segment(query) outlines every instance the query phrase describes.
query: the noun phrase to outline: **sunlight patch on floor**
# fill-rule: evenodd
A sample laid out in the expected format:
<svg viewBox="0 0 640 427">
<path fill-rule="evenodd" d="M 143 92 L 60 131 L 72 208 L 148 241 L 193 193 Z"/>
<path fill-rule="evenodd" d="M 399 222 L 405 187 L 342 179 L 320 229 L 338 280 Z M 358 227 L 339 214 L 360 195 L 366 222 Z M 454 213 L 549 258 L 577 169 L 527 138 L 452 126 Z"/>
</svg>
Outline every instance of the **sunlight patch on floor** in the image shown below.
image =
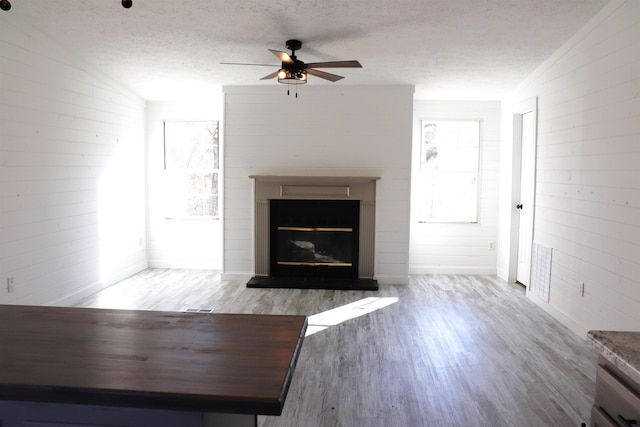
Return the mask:
<svg viewBox="0 0 640 427">
<path fill-rule="evenodd" d="M 370 297 L 339 307 L 313 315 L 308 317 L 308 325 L 305 337 L 311 335 L 343 322 L 372 312 L 398 302 L 398 298 L 394 297 Z"/>
</svg>

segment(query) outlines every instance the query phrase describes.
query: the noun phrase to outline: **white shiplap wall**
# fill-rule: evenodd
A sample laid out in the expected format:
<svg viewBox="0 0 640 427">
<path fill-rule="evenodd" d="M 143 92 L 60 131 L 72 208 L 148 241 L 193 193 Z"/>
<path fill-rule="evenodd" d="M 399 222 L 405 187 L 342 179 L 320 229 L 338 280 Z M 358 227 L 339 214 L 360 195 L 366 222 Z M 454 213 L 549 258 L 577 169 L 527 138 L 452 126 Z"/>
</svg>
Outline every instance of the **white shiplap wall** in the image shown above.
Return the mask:
<svg viewBox="0 0 640 427">
<path fill-rule="evenodd" d="M 466 120 L 479 120 L 481 132 L 481 148 L 479 170 L 479 220 L 477 224 L 427 223 L 418 223 L 417 205 L 412 207 L 410 256 L 410 274 L 496 274 L 496 249 L 498 223 L 497 219 L 500 130 L 500 110 L 501 106 L 499 101 L 436 101 L 416 100 L 414 104 L 413 163 L 413 174 L 419 173 L 420 147 L 420 122 L 425 119 Z M 411 191 L 415 196 L 420 190 L 419 186 L 414 184 Z"/>
<path fill-rule="evenodd" d="M 199 102 L 147 102 L 147 132 L 148 206 L 147 213 L 148 235 L 148 261 L 151 268 L 189 268 L 218 270 L 222 268 L 222 221 L 218 219 L 214 220 L 188 219 L 167 219 L 168 213 L 164 206 L 166 202 L 165 195 L 164 156 L 164 121 L 196 121 L 217 120 L 222 124 L 222 92 L 218 96 Z"/>
<path fill-rule="evenodd" d="M 4 12 L 0 24 L 0 94 L 0 303 L 37 304 L 70 304 L 90 293 L 146 267 L 144 201 L 144 102 L 123 88 L 94 71 L 32 27 L 24 16 L 12 10 L 11 14 Z M 11 276 L 14 280 L 15 292 L 8 293 L 7 280 Z"/>
<path fill-rule="evenodd" d="M 253 238 L 252 183 L 248 175 L 380 176 L 377 184 L 375 270 L 375 277 L 381 282 L 406 283 L 408 278 L 409 214 L 413 86 L 366 86 L 316 85 L 308 84 L 299 89 L 299 98 L 288 96 L 284 85 L 225 88 L 225 178 L 224 277 L 245 279 L 253 275 Z"/>
<path fill-rule="evenodd" d="M 510 105 L 538 96 L 538 147 L 534 241 L 553 249 L 550 298 L 548 303 L 532 297 L 541 306 L 581 336 L 591 329 L 640 329 L 640 2 L 636 0 L 616 1 L 608 6 L 547 61 L 504 102 L 504 124 L 510 124 Z M 498 270 L 506 276 L 509 253 L 500 255 Z M 509 188 L 504 188 L 501 212 L 508 212 Z M 510 139 L 505 136 L 503 145 L 506 158 L 512 147 Z M 579 282 L 585 283 L 585 295 L 580 296 Z M 502 225 L 505 236 L 510 223 L 505 220 Z M 505 126 L 504 134 L 508 136 L 511 130 Z"/>
</svg>

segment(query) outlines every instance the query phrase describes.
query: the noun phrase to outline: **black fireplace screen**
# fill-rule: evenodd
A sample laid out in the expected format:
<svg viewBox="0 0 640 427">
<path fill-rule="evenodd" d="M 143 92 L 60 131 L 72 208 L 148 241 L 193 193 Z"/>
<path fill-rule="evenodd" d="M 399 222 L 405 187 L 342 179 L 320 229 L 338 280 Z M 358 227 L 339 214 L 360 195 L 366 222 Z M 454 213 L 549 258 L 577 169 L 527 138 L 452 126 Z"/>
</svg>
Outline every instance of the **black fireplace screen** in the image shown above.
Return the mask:
<svg viewBox="0 0 640 427">
<path fill-rule="evenodd" d="M 270 200 L 270 275 L 275 276 L 304 277 L 333 277 L 358 278 L 359 238 L 359 200 Z"/>
<path fill-rule="evenodd" d="M 315 228 L 303 227 L 278 227 L 277 237 L 278 241 L 277 263 L 281 265 L 326 266 L 348 267 L 352 266 L 352 228 L 342 228 L 320 227 Z"/>
</svg>

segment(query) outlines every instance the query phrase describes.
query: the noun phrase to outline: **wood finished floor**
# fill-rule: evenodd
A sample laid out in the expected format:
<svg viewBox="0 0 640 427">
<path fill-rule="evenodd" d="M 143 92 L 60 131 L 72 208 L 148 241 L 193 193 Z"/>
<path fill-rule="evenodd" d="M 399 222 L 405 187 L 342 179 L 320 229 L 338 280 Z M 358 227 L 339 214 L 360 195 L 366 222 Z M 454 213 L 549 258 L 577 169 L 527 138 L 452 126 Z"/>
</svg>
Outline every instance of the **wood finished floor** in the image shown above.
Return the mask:
<svg viewBox="0 0 640 427">
<path fill-rule="evenodd" d="M 78 307 L 125 308 L 174 311 L 189 308 L 212 308 L 219 313 L 316 314 L 369 297 L 398 297 L 398 302 L 306 337 L 282 416 L 278 417 L 259 416 L 259 427 L 311 427 L 516 426 L 577 426 L 589 420 L 589 412 L 594 397 L 596 356 L 581 337 L 576 336 L 528 300 L 520 286 L 508 284 L 493 276 L 449 275 L 412 276 L 410 285 L 381 285 L 379 291 L 352 291 L 273 289 L 247 289 L 242 282 L 221 281 L 216 271 L 151 269 L 104 290 L 81 302 Z"/>
</svg>

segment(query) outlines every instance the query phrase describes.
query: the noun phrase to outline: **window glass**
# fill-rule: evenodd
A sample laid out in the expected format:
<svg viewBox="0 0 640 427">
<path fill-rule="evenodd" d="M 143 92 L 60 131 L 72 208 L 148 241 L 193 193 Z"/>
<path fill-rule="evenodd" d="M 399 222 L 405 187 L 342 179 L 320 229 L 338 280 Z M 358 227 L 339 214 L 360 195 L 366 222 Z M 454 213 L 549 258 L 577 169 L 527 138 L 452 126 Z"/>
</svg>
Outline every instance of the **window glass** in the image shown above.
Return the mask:
<svg viewBox="0 0 640 427">
<path fill-rule="evenodd" d="M 165 122 L 164 166 L 166 173 L 166 192 L 168 216 L 173 217 L 219 217 L 219 211 L 218 188 L 220 171 L 219 166 L 219 126 L 218 121 L 209 121 L 205 122 Z"/>
<path fill-rule="evenodd" d="M 424 120 L 421 123 L 421 156 L 418 183 L 420 189 L 418 203 L 420 204 L 419 217 L 420 222 L 457 222 L 474 223 L 478 222 L 478 177 L 480 134 L 480 121 Z"/>
</svg>

